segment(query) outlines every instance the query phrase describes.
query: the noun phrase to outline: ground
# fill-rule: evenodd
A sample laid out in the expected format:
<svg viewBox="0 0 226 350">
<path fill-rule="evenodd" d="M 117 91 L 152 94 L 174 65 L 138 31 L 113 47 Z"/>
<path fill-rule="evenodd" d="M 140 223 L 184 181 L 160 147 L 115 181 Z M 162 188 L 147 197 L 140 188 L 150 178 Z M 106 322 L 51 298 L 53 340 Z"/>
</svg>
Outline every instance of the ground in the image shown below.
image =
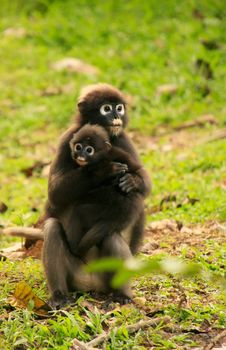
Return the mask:
<svg viewBox="0 0 226 350">
<path fill-rule="evenodd" d="M 146 201 L 147 224 L 145 241 L 139 258 L 168 254 L 201 264 L 205 270 L 223 275 L 224 269 L 226 208 L 225 204 L 226 176 L 225 82 L 226 26 L 225 20 L 226 8 L 223 0 L 181 1 L 106 1 L 42 1 L 35 0 L 27 2 L 3 0 L 1 4 L 0 23 L 0 54 L 2 58 L 0 89 L 0 225 L 4 227 L 18 225 L 33 225 L 43 210 L 46 194 L 49 164 L 54 155 L 59 136 L 71 123 L 76 107 L 76 101 L 80 88 L 88 84 L 102 81 L 110 83 L 123 90 L 129 102 L 130 123 L 128 129 L 129 135 L 137 146 L 141 158 L 152 179 L 153 187 L 152 194 Z M 41 299 L 47 300 L 48 292 L 40 261 L 30 257 L 19 261 L 13 258 L 0 262 L 1 299 L 0 308 L 0 344 L 2 349 L 70 349 L 74 338 L 87 342 L 103 331 L 113 330 L 105 349 L 187 349 L 220 347 L 223 341 L 225 298 L 221 285 L 200 276 L 193 279 L 176 278 L 169 275 L 147 275 L 133 279 L 134 302 L 121 308 L 114 304 L 106 311 L 103 300 L 86 295 L 80 296 L 75 306 L 48 318 L 40 318 L 28 308 L 14 309 L 9 305 L 9 298 L 19 281 L 26 281 Z M 142 319 L 151 319 L 158 316 L 169 316 L 168 324 L 161 324 L 129 334 L 126 327 Z M 1 248 L 9 247 L 20 240 L 0 235 Z M 212 341 L 219 335 L 219 341 Z"/>
</svg>

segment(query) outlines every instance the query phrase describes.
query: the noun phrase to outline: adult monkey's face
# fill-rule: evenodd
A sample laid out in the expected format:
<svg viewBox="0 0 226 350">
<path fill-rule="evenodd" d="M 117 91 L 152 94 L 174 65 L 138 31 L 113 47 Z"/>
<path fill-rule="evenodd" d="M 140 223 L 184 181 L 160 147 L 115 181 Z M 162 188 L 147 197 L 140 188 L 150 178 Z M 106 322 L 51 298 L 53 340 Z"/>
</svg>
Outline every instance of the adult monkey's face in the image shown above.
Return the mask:
<svg viewBox="0 0 226 350">
<path fill-rule="evenodd" d="M 124 98 L 120 91 L 111 86 L 107 84 L 95 84 L 87 87 L 82 93 L 79 99 L 78 107 L 80 112 L 80 120 L 81 126 L 88 123 L 93 124 L 97 124 L 103 126 L 108 132 L 110 136 L 118 136 L 126 125 L 128 118 L 126 114 L 126 103 Z"/>
</svg>

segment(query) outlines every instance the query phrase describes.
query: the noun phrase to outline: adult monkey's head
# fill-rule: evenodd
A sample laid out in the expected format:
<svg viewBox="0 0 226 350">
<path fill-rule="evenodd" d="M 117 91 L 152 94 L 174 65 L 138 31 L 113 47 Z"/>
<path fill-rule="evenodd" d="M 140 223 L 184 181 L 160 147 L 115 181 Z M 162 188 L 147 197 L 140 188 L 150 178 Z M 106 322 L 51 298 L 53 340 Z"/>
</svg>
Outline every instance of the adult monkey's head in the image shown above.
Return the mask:
<svg viewBox="0 0 226 350">
<path fill-rule="evenodd" d="M 124 97 L 120 91 L 112 86 L 107 84 L 100 84 L 90 85 L 83 89 L 79 98 L 78 101 L 79 117 L 78 115 L 80 126 L 82 126 L 88 123 L 91 124 L 96 124 L 100 125 L 106 129 L 111 137 L 120 135 L 127 123 L 128 118 L 126 112 L 126 102 Z"/>
</svg>

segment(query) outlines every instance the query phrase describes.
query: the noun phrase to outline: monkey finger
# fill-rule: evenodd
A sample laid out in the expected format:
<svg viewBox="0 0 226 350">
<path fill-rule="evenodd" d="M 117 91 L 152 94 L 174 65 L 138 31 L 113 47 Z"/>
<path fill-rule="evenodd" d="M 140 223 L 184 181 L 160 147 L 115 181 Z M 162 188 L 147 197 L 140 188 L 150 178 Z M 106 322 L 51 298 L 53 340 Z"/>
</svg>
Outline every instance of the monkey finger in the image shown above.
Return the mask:
<svg viewBox="0 0 226 350">
<path fill-rule="evenodd" d="M 134 179 L 129 178 L 127 179 L 119 182 L 119 186 L 124 192 L 128 192 L 127 193 L 136 188 L 135 184 L 133 180 Z"/>
<path fill-rule="evenodd" d="M 113 168 L 118 169 L 128 170 L 128 168 L 127 164 L 116 162 L 112 162 L 113 166 Z"/>
<path fill-rule="evenodd" d="M 126 169 L 124 168 L 117 168 L 119 169 L 114 169 L 113 175 L 115 176 L 116 175 L 121 175 L 122 176 L 123 174 L 123 177 L 126 172 Z"/>
<path fill-rule="evenodd" d="M 116 162 L 112 162 L 113 165 L 120 166 L 126 166 L 126 167 L 128 166 L 124 163 Z"/>
<path fill-rule="evenodd" d="M 125 167 L 120 167 L 115 170 L 119 173 L 121 173 L 125 174 L 128 169 Z"/>
<path fill-rule="evenodd" d="M 120 189 L 124 191 L 125 192 L 127 192 L 127 189 L 131 187 L 133 187 L 129 184 L 125 184 L 123 185 L 119 185 Z"/>
<path fill-rule="evenodd" d="M 125 181 L 123 182 L 119 182 L 119 187 L 122 187 L 120 188 L 127 186 L 127 182 Z"/>
<path fill-rule="evenodd" d="M 134 186 L 124 186 L 124 192 L 128 193 L 131 192 L 134 188 Z"/>
<path fill-rule="evenodd" d="M 120 183 L 127 181 L 129 181 L 131 179 L 131 175 L 130 174 L 126 174 L 122 177 L 121 177 L 119 181 L 120 181 Z"/>
<path fill-rule="evenodd" d="M 134 183 L 133 179 L 124 176 L 120 178 L 119 181 L 120 184 L 133 184 Z"/>
<path fill-rule="evenodd" d="M 127 187 L 127 188 L 125 192 L 128 193 L 135 189 L 134 186 L 131 186 Z"/>
<path fill-rule="evenodd" d="M 119 172 L 117 173 L 124 172 L 125 175 L 126 169 L 127 168 L 119 167 L 121 168 L 116 168 L 115 171 Z"/>
<path fill-rule="evenodd" d="M 127 177 L 126 175 L 124 176 L 119 179 L 119 185 L 121 186 L 125 185 L 130 186 L 134 185 L 134 182 L 132 178 L 131 177 Z"/>
<path fill-rule="evenodd" d="M 125 186 L 124 187 L 120 187 L 123 192 L 127 193 L 131 192 L 134 188 L 135 187 L 129 186 L 130 187 Z"/>
</svg>

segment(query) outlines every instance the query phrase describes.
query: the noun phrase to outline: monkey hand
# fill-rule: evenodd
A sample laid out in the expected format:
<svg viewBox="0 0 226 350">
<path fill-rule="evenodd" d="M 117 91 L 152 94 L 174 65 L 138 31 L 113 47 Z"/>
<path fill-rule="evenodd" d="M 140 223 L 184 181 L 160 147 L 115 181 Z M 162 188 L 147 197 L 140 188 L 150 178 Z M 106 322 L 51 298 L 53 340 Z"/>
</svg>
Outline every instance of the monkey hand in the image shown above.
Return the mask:
<svg viewBox="0 0 226 350">
<path fill-rule="evenodd" d="M 111 165 L 112 169 L 111 172 L 111 176 L 116 177 L 114 176 L 119 176 L 123 175 L 128 171 L 128 167 L 127 164 L 119 163 L 121 162 L 112 162 Z"/>
<path fill-rule="evenodd" d="M 129 173 L 127 173 L 119 179 L 119 186 L 122 191 L 128 193 L 134 190 L 136 190 L 138 189 L 138 185 L 137 176 Z"/>
</svg>

